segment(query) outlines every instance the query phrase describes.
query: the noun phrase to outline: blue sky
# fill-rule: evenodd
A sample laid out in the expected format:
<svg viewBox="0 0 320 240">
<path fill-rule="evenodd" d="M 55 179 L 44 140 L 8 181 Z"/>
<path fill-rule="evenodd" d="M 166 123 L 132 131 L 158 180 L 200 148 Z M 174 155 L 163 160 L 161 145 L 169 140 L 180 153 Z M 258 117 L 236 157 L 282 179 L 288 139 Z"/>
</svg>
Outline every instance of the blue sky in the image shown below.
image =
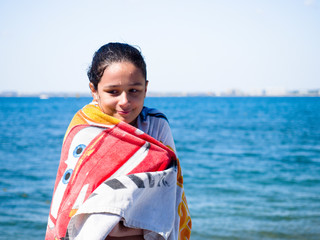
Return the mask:
<svg viewBox="0 0 320 240">
<path fill-rule="evenodd" d="M 27 93 L 48 91 L 53 92 L 89 92 L 86 71 L 91 61 L 93 53 L 103 44 L 113 41 L 125 42 L 140 47 L 147 63 L 149 84 L 149 91 L 158 92 L 195 92 L 224 91 L 230 89 L 238 89 L 248 91 L 263 89 L 294 89 L 303 90 L 320 88 L 320 0 L 314 0 L 232 0 L 183 1 L 177 0 L 166 1 L 140 0 L 73 0 L 69 1 L 25 0 L 18 1 L 0 0 L 0 91 L 15 91 Z"/>
</svg>

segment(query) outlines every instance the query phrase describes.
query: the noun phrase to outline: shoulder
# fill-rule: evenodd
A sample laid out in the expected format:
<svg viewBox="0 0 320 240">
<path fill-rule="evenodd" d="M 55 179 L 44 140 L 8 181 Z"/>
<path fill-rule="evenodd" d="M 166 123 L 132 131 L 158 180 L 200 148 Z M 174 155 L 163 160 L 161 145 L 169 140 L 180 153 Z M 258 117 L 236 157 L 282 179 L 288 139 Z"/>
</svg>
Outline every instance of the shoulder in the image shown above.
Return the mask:
<svg viewBox="0 0 320 240">
<path fill-rule="evenodd" d="M 139 116 L 140 120 L 143 122 L 150 120 L 148 118 L 155 120 L 156 119 L 163 119 L 167 121 L 168 123 L 168 120 L 164 113 L 163 113 L 158 110 L 153 108 L 143 107 L 143 108 Z"/>
<path fill-rule="evenodd" d="M 152 108 L 144 107 L 140 114 L 138 118 L 137 124 L 139 129 L 156 139 L 161 142 L 165 145 L 170 147 L 175 150 L 174 142 L 173 139 L 169 123 L 167 118 L 164 113 L 163 113 L 156 109 Z"/>
<path fill-rule="evenodd" d="M 137 124 L 139 129 L 140 129 L 146 133 L 153 136 L 155 138 L 156 138 L 169 128 L 169 123 L 167 118 L 164 113 L 163 113 L 158 110 L 153 108 L 143 107 L 143 108 L 138 118 Z"/>
</svg>

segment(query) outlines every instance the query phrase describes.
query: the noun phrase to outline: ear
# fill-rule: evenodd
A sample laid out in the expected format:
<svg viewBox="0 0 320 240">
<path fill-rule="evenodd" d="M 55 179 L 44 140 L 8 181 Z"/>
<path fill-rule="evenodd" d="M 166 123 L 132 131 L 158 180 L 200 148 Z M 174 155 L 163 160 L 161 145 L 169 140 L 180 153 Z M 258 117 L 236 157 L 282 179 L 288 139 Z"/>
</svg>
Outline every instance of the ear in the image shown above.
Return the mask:
<svg viewBox="0 0 320 240">
<path fill-rule="evenodd" d="M 147 89 L 149 81 L 147 79 L 145 83 L 146 84 L 145 87 L 145 96 L 146 98 Z"/>
<path fill-rule="evenodd" d="M 97 101 L 98 99 L 98 95 L 97 91 L 92 83 L 90 81 L 89 86 L 89 87 L 91 91 L 92 96 L 94 101 Z"/>
</svg>

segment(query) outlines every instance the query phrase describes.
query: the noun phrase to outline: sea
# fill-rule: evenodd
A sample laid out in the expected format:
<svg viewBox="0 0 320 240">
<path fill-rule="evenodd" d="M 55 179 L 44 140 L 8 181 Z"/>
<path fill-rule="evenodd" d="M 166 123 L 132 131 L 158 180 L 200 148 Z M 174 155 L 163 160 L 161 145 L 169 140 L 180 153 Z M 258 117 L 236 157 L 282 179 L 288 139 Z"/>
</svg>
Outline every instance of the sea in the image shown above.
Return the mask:
<svg viewBox="0 0 320 240">
<path fill-rule="evenodd" d="M 303 239 L 320 239 L 320 97 L 148 97 L 145 102 L 146 106 L 156 108 L 164 112 L 168 117 L 174 138 L 184 177 L 184 185 L 193 225 L 191 239 L 198 240 L 219 239 L 223 240 L 236 239 L 240 240 L 261 239 L 269 240 L 282 239 L 294 240 Z M 89 102 L 91 98 L 55 98 L 43 99 L 31 98 L 0 98 L 0 239 L 12 240 L 20 239 L 29 240 L 44 239 L 52 194 L 59 161 L 62 142 L 66 128 L 76 111 Z"/>
</svg>

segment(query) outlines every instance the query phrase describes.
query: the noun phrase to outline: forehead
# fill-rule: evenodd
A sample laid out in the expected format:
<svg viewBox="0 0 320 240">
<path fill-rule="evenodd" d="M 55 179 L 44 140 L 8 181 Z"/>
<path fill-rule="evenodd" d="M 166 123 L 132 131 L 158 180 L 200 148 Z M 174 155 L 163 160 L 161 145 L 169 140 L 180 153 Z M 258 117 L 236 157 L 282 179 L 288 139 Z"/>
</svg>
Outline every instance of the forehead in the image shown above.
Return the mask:
<svg viewBox="0 0 320 240">
<path fill-rule="evenodd" d="M 115 62 L 106 67 L 106 68 L 101 79 L 99 84 L 102 85 L 126 85 L 124 84 L 131 85 L 144 85 L 146 80 L 145 79 L 141 70 L 134 65 L 133 63 L 129 62 Z"/>
</svg>

